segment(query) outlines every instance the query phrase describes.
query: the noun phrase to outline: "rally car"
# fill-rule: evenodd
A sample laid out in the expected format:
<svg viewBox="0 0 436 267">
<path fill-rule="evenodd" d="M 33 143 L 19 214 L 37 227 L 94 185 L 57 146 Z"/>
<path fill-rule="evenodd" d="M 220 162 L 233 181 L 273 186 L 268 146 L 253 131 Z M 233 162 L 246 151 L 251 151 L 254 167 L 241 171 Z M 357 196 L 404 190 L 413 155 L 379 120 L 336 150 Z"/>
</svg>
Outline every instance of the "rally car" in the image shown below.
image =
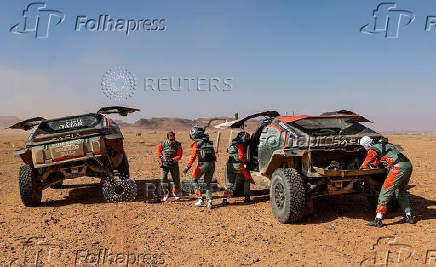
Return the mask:
<svg viewBox="0 0 436 267">
<path fill-rule="evenodd" d="M 130 201 L 135 199 L 137 191 L 136 183 L 130 179 L 128 159 L 124 150 L 123 141 L 123 136 L 117 124 L 106 115 L 116 113 L 122 116 L 140 110 L 132 108 L 115 106 L 101 108 L 98 112 L 52 119 L 48 120 L 41 117 L 32 118 L 15 124 L 8 128 L 28 130 L 35 128 L 28 138 L 23 148 L 14 151 L 14 155 L 20 156 L 25 165 L 21 166 L 19 172 L 19 184 L 21 200 L 25 206 L 36 206 L 41 203 L 42 191 L 48 187 L 61 188 L 64 180 L 87 176 L 101 178 L 102 192 L 107 202 Z"/>
<path fill-rule="evenodd" d="M 369 136 L 375 140 L 388 140 L 363 124 L 369 120 L 350 111 L 342 110 L 341 111 L 324 113 L 319 116 L 281 116 L 277 111 L 267 111 L 251 115 L 242 119 L 222 123 L 215 126 L 217 128 L 243 128 L 247 120 L 261 116 L 265 117 L 252 134 L 251 142 L 248 148 L 248 165 L 252 178 L 252 183 L 270 188 L 270 202 L 273 213 L 278 220 L 283 223 L 297 222 L 312 208 L 312 201 L 315 197 L 358 193 L 365 194 L 372 206 L 377 205 L 377 197 L 387 171 L 381 168 L 359 169 L 366 155 L 366 150 L 358 143 L 363 136 Z M 242 191 L 242 182 L 235 185 L 235 192 Z"/>
</svg>

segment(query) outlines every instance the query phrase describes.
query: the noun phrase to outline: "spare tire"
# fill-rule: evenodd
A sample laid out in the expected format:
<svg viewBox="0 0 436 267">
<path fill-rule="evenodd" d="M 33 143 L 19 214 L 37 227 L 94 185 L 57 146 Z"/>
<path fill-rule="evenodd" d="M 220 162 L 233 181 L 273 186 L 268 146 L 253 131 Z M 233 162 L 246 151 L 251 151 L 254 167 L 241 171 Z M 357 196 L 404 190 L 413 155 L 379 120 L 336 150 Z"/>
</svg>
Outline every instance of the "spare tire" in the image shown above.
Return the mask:
<svg viewBox="0 0 436 267">
<path fill-rule="evenodd" d="M 137 195 L 137 185 L 134 180 L 128 179 L 129 180 L 113 181 L 115 182 L 103 181 L 102 184 L 102 190 L 103 196 L 106 202 L 110 202 L 114 203 L 119 202 L 130 202 L 135 200 Z"/>
</svg>

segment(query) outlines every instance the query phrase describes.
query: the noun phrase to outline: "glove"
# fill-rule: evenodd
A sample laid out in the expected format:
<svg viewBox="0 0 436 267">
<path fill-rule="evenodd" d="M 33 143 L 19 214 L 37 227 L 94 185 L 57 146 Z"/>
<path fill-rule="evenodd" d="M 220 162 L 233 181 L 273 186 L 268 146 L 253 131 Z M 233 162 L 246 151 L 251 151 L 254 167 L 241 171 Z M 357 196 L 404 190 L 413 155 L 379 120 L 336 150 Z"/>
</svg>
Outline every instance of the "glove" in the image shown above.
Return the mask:
<svg viewBox="0 0 436 267">
<path fill-rule="evenodd" d="M 184 174 L 186 175 L 188 171 L 189 171 L 191 167 L 187 166 L 183 171 Z"/>
<path fill-rule="evenodd" d="M 165 157 L 163 156 L 161 156 L 160 159 L 160 167 L 163 168 L 168 166 L 166 165 L 168 165 Z"/>
<path fill-rule="evenodd" d="M 174 162 L 175 161 L 171 158 L 167 158 L 166 160 L 167 164 L 173 164 Z"/>
</svg>

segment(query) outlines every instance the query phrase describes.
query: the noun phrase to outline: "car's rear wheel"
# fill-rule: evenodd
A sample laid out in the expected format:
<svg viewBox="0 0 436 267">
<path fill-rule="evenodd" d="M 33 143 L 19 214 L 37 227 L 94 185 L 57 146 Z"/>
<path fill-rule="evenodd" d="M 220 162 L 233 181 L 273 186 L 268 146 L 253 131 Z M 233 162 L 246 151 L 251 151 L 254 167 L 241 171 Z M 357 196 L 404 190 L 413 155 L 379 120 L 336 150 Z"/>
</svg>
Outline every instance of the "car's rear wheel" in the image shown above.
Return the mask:
<svg viewBox="0 0 436 267">
<path fill-rule="evenodd" d="M 303 216 L 306 203 L 306 192 L 303 180 L 299 172 L 292 168 L 279 168 L 274 171 L 272 175 L 270 194 L 270 201 L 273 213 L 278 220 L 282 223 L 289 223 L 299 221 Z"/>
<path fill-rule="evenodd" d="M 32 165 L 25 165 L 20 167 L 19 174 L 19 182 L 20 194 L 22 202 L 25 206 L 30 207 L 37 206 L 41 203 L 42 193 L 42 188 L 39 183 L 36 179 L 35 171 Z"/>
</svg>

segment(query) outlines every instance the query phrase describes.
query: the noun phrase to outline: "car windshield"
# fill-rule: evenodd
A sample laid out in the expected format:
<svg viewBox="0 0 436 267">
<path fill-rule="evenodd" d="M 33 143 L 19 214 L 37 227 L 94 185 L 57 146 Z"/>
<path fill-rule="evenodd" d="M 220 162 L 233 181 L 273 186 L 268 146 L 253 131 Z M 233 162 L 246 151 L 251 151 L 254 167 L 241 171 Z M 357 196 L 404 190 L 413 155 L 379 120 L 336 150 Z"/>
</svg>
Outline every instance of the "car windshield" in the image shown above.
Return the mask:
<svg viewBox="0 0 436 267">
<path fill-rule="evenodd" d="M 376 133 L 362 124 L 358 122 L 353 121 L 353 118 L 320 118 L 317 117 L 313 118 L 307 118 L 295 121 L 291 123 L 305 132 L 316 135 L 329 135 L 338 134 L 345 135 L 367 133 Z"/>
</svg>

